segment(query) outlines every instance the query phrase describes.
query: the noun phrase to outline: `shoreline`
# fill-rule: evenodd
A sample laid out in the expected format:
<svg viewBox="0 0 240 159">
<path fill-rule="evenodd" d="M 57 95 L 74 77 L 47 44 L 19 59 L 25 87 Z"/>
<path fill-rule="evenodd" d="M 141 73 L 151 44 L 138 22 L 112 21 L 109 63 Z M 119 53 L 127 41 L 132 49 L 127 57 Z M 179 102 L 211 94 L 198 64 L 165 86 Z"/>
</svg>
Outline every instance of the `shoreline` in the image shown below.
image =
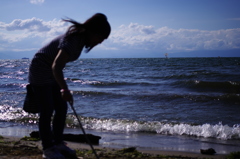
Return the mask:
<svg viewBox="0 0 240 159">
<path fill-rule="evenodd" d="M 136 147 L 137 149 L 153 151 L 171 151 L 182 152 L 180 151 L 186 152 L 199 153 L 201 149 L 205 149 L 212 148 L 216 150 L 217 154 L 228 154 L 232 152 L 239 151 L 240 149 L 240 145 L 239 140 L 220 140 L 209 138 L 201 138 L 185 136 L 178 136 L 155 134 L 149 133 L 131 132 L 125 133 L 127 132 L 119 132 L 103 131 L 85 129 L 86 133 L 102 137 L 99 141 L 99 145 L 103 147 L 110 148 L 117 148 L 119 149 L 129 147 Z M 28 126 L 24 125 L 10 125 L 12 126 L 0 127 L 0 136 L 4 136 L 17 137 L 21 138 L 25 136 L 30 136 L 31 131 L 37 131 L 38 129 L 37 125 L 32 125 Z M 76 128 L 65 128 L 64 133 L 77 134 L 82 134 L 81 130 Z"/>
<path fill-rule="evenodd" d="M 220 141 L 217 143 L 209 139 L 200 139 L 181 136 L 171 136 L 155 134 L 139 133 L 134 133 L 112 132 L 105 131 L 87 130 L 87 134 L 93 134 L 101 137 L 99 145 L 94 145 L 94 147 L 98 153 L 103 155 L 110 154 L 116 155 L 112 158 L 121 158 L 124 154 L 119 153 L 120 150 L 131 147 L 135 147 L 137 152 L 141 154 L 149 154 L 149 158 L 153 158 L 157 156 L 157 158 L 161 158 L 160 156 L 175 156 L 171 158 L 173 158 L 198 159 L 206 158 L 219 159 L 224 158 L 232 152 L 239 151 L 240 145 L 238 144 L 232 147 L 231 143 L 226 144 L 225 141 Z M 25 141 L 21 140 L 25 136 L 29 136 L 30 132 L 37 130 L 37 126 L 16 126 L 12 127 L 2 127 L 0 130 L 0 136 L 4 137 L 3 142 L 0 142 L 0 146 L 7 141 L 11 141 L 11 143 L 19 143 L 15 145 L 8 145 L 11 150 L 16 146 L 21 145 L 26 148 L 27 147 L 35 145 L 35 147 L 38 147 L 37 152 L 38 157 L 42 158 L 41 143 L 40 141 Z M 80 153 L 86 153 L 90 151 L 90 147 L 88 144 L 66 141 L 71 148 L 82 151 Z M 207 149 L 209 148 L 214 148 L 218 152 L 214 155 L 204 155 L 200 153 L 200 149 Z M 64 133 L 81 134 L 81 130 L 77 129 L 72 129 L 66 128 Z M 0 158 L 5 157 L 0 152 Z M 85 158 L 89 157 L 83 156 Z M 148 145 L 152 144 L 152 146 Z"/>
<path fill-rule="evenodd" d="M 112 148 L 108 147 L 108 148 L 97 145 L 94 145 L 94 149 L 95 149 L 100 158 L 139 158 L 139 157 L 139 155 L 143 155 L 140 158 L 166 158 L 168 157 L 182 159 L 180 158 L 189 159 L 201 159 L 205 158 L 214 159 L 223 159 L 228 155 L 224 154 L 206 155 L 199 153 L 187 152 L 186 150 L 185 152 L 181 151 L 168 151 L 160 150 L 162 151 L 155 150 L 151 150 L 135 149 L 138 151 L 129 151 L 123 152 L 124 149 Z M 0 153 L 0 157 L 4 159 L 6 158 L 13 159 L 22 158 L 20 159 L 27 158 L 42 158 L 41 145 L 41 141 L 32 141 L 24 140 L 24 138 L 8 136 L 4 136 L 0 140 L 1 145 L 0 143 L 1 148 Z M 77 150 L 78 157 L 85 159 L 89 159 L 93 158 L 94 159 L 96 157 L 91 153 L 90 149 L 91 150 L 90 146 L 87 144 L 72 142 L 68 142 L 67 140 L 67 145 L 71 148 Z M 13 149 L 10 152 L 9 149 Z M 6 150 L 3 149 L 5 148 Z M 127 149 L 126 147 L 125 150 Z"/>
</svg>

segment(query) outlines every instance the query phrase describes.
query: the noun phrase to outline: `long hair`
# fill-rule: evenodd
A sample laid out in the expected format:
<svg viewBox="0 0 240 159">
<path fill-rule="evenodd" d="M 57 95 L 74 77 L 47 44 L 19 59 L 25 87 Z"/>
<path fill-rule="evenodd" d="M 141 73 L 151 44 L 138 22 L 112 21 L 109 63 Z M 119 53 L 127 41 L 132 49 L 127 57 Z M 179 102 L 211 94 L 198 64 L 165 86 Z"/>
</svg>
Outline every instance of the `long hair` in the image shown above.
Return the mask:
<svg viewBox="0 0 240 159">
<path fill-rule="evenodd" d="M 72 23 L 74 25 L 71 25 L 68 29 L 66 33 L 66 38 L 68 38 L 72 36 L 72 35 L 79 34 L 84 34 L 90 32 L 96 35 L 98 35 L 102 37 L 103 39 L 107 39 L 110 34 L 111 30 L 110 24 L 108 22 L 107 18 L 104 14 L 100 13 L 96 13 L 82 24 L 74 20 L 69 18 L 70 19 L 63 19 L 63 21 Z M 87 49 L 85 45 L 86 51 L 87 52 L 88 52 L 94 47 L 88 47 Z"/>
<path fill-rule="evenodd" d="M 72 23 L 74 25 L 71 25 L 68 29 L 66 33 L 66 38 L 68 38 L 72 36 L 74 34 L 79 34 L 83 33 L 85 29 L 84 28 L 83 24 L 79 23 L 76 21 L 72 19 L 68 18 L 69 19 L 62 19 L 63 21 Z M 82 33 L 81 31 L 82 29 Z"/>
</svg>

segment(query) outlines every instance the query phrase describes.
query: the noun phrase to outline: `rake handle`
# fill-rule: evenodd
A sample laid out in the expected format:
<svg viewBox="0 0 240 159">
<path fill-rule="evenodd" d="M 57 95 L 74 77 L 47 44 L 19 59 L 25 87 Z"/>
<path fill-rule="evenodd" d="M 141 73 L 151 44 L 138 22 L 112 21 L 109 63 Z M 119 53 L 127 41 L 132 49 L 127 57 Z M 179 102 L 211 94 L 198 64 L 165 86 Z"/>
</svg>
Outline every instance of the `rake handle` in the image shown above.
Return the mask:
<svg viewBox="0 0 240 159">
<path fill-rule="evenodd" d="M 85 137 L 85 138 L 90 146 L 92 150 L 95 155 L 96 158 L 99 159 L 99 156 L 97 154 L 90 141 L 86 134 L 81 122 L 77 114 L 73 105 L 73 102 L 69 102 L 70 105 L 73 111 L 73 112 L 77 119 L 81 129 Z"/>
</svg>

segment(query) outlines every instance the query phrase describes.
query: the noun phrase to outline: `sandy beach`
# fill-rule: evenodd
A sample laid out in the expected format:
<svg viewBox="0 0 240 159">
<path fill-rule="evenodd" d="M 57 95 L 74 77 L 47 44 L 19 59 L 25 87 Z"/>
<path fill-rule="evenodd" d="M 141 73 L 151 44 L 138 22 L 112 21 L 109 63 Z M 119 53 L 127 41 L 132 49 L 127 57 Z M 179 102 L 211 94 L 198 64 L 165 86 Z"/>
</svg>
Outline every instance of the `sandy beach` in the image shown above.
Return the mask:
<svg viewBox="0 0 240 159">
<path fill-rule="evenodd" d="M 145 150 L 130 148 L 119 149 L 113 148 L 107 148 L 95 145 L 94 146 L 96 151 L 100 158 L 104 159 L 105 158 L 117 158 L 121 159 L 134 158 L 170 158 L 175 159 L 173 158 L 184 159 L 202 159 L 206 158 L 211 159 L 223 159 L 227 157 L 227 155 L 223 154 L 208 155 L 204 155 L 200 153 L 185 152 L 175 151 L 161 151 L 149 150 Z M 0 140 L 0 158 L 3 159 L 42 159 L 41 142 L 39 141 L 32 141 L 32 139 L 24 137 L 25 138 L 6 136 L 2 136 Z M 93 154 L 89 145 L 81 143 L 71 142 L 67 142 L 68 146 L 77 151 L 77 155 L 79 158 L 88 159 L 95 158 L 94 154 Z"/>
</svg>

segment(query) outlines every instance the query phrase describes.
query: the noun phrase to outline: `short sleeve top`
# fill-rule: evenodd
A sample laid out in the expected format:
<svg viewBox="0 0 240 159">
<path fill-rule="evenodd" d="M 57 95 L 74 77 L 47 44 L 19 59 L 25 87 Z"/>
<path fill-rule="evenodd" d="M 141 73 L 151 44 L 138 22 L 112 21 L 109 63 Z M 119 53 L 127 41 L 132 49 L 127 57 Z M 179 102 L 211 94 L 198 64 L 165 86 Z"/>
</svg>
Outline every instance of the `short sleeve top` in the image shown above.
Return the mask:
<svg viewBox="0 0 240 159">
<path fill-rule="evenodd" d="M 84 46 L 83 38 L 81 35 L 77 34 L 72 36 L 68 38 L 66 38 L 66 34 L 64 34 L 59 36 L 54 39 L 49 43 L 43 47 L 36 53 L 31 62 L 29 70 L 29 75 L 28 79 L 29 83 L 36 85 L 40 85 L 51 84 L 56 82 L 52 72 L 52 64 L 59 51 L 61 49 L 65 51 L 69 56 L 69 61 L 74 61 L 78 59 L 81 54 L 82 50 Z"/>
</svg>

